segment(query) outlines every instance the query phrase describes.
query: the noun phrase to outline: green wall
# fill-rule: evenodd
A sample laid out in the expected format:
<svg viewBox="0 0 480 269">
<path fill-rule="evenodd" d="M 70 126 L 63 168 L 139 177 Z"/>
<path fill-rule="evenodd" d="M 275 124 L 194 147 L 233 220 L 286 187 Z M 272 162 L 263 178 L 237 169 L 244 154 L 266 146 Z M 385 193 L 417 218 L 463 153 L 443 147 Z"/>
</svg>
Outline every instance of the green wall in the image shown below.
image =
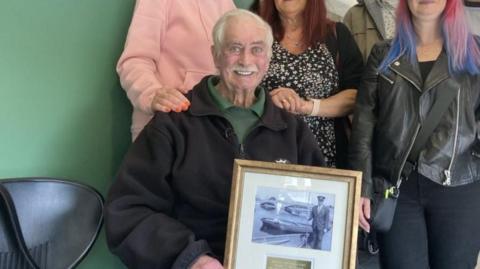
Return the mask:
<svg viewBox="0 0 480 269">
<path fill-rule="evenodd" d="M 248 9 L 250 5 L 253 1 L 254 0 L 234 0 L 235 4 L 236 2 L 237 7 L 244 8 Z"/>
<path fill-rule="evenodd" d="M 135 0 L 40 0 L 0 0 L 0 142 L 0 178 L 40 176 L 65 178 L 88 183 L 105 194 L 119 163 L 129 144 L 129 129 L 131 108 L 119 84 L 114 68 L 122 49 Z M 108 252 L 103 231 L 94 248 L 78 268 L 123 268 L 120 262 Z M 252 0 L 238 0 L 239 7 L 247 7 Z"/>
</svg>

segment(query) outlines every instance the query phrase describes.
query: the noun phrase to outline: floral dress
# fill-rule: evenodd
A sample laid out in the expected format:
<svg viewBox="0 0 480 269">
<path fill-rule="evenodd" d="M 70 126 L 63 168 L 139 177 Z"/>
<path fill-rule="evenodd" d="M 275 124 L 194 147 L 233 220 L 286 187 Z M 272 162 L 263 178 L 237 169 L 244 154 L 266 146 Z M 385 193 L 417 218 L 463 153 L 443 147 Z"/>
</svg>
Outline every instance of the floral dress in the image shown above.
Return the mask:
<svg viewBox="0 0 480 269">
<path fill-rule="evenodd" d="M 336 69 L 334 59 L 324 42 L 314 47 L 310 47 L 302 53 L 297 55 L 291 53 L 275 41 L 272 48 L 273 53 L 269 69 L 261 85 L 269 91 L 280 87 L 293 88 L 302 98 L 310 98 L 321 99 L 329 97 L 334 94 L 338 87 L 338 73 Z M 317 140 L 319 146 L 322 150 L 325 157 L 327 166 L 331 167 L 335 167 L 335 162 L 336 150 L 334 120 L 333 118 L 302 116 L 302 117 L 312 131 Z"/>
</svg>

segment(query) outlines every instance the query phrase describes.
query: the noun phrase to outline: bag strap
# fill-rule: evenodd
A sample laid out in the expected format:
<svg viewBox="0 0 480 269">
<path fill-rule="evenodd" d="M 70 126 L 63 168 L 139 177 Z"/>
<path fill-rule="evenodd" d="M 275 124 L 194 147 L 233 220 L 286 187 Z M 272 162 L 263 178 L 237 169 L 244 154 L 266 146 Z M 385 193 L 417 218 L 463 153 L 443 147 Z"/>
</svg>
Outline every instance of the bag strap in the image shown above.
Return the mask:
<svg viewBox="0 0 480 269">
<path fill-rule="evenodd" d="M 10 227 L 14 234 L 15 240 L 15 244 L 16 242 L 18 248 L 25 259 L 28 265 L 33 269 L 38 269 L 40 268 L 34 260 L 30 254 L 26 245 L 21 229 L 15 207 L 14 203 L 8 190 L 4 185 L 0 183 L 0 202 L 5 208 L 7 213 L 6 220 L 6 225 L 10 225 Z"/>
<path fill-rule="evenodd" d="M 410 174 L 415 168 L 420 153 L 423 148 L 436 127 L 438 126 L 443 115 L 446 111 L 455 97 L 458 91 L 446 90 L 444 93 L 440 94 L 438 99 L 436 101 L 423 122 L 424 122 L 415 140 L 402 172 L 402 176 L 397 183 L 397 188 L 400 186 L 402 178 L 407 179 Z"/>
<path fill-rule="evenodd" d="M 432 108 L 427 116 L 424 121 L 424 124 L 420 130 L 418 134 L 408 158 L 409 161 L 417 161 L 420 153 L 430 136 L 433 132 L 440 122 L 441 118 L 448 108 L 450 104 L 454 99 L 457 93 L 457 91 L 449 90 L 444 93 L 440 95 L 438 99 L 434 104 Z"/>
</svg>

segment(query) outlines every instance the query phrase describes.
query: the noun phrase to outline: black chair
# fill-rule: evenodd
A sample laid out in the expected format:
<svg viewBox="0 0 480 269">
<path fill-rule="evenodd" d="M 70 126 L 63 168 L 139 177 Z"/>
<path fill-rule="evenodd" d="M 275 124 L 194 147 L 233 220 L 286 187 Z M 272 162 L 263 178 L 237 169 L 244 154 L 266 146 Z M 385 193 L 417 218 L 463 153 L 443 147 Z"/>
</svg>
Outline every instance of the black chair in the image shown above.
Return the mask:
<svg viewBox="0 0 480 269">
<path fill-rule="evenodd" d="M 0 181 L 0 269 L 30 269 L 35 268 L 62 269 L 75 267 L 89 251 L 98 235 L 103 221 L 103 197 L 94 189 L 81 183 L 49 178 L 21 178 L 17 179 L 5 179 Z"/>
</svg>

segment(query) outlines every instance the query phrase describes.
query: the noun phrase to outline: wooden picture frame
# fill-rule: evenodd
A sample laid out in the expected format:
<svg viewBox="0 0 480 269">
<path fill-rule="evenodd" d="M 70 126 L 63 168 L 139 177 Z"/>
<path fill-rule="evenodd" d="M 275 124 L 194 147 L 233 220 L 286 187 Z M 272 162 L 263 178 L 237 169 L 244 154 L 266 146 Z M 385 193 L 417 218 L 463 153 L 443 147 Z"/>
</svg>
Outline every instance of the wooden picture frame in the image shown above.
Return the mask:
<svg viewBox="0 0 480 269">
<path fill-rule="evenodd" d="M 464 5 L 470 7 L 480 7 L 480 0 L 464 0 Z"/>
<path fill-rule="evenodd" d="M 328 268 L 333 269 L 354 269 L 356 265 L 356 257 L 358 222 L 358 206 L 361 190 L 361 172 L 318 167 L 243 160 L 235 160 L 232 184 L 224 265 L 225 269 L 281 269 L 285 268 L 312 269 Z"/>
</svg>

